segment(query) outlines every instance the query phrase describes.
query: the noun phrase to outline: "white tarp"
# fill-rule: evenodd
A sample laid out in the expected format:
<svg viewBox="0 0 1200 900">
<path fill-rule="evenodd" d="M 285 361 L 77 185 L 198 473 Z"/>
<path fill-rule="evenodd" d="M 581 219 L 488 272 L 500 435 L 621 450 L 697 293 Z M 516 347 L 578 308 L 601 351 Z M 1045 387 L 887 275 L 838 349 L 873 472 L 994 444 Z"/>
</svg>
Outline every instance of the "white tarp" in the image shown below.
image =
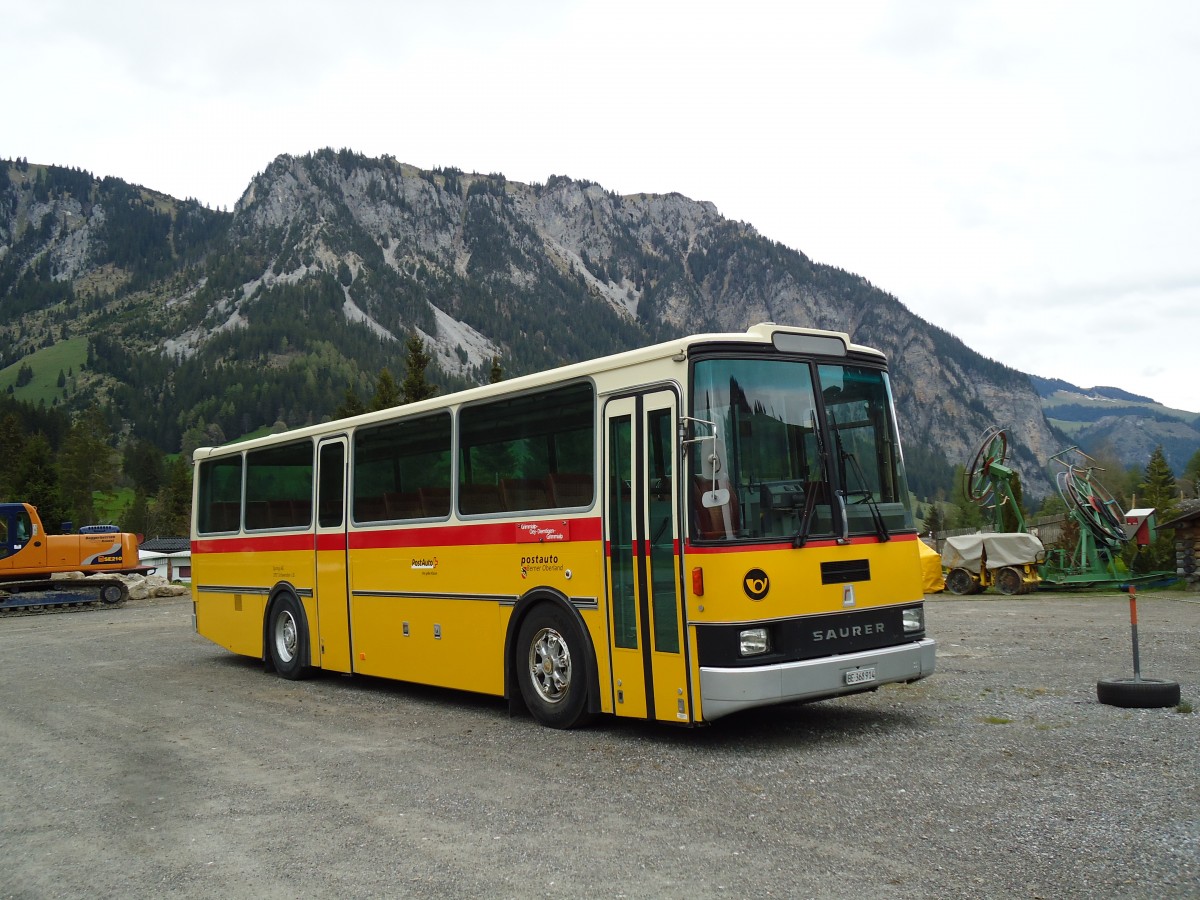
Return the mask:
<svg viewBox="0 0 1200 900">
<path fill-rule="evenodd" d="M 1037 562 L 1045 550 L 1037 536 L 1025 533 L 997 533 L 954 536 L 947 538 L 942 554 L 942 564 L 946 569 L 964 568 L 977 573 L 986 561 L 986 569 L 992 570 L 1008 566 L 1020 566 Z"/>
</svg>

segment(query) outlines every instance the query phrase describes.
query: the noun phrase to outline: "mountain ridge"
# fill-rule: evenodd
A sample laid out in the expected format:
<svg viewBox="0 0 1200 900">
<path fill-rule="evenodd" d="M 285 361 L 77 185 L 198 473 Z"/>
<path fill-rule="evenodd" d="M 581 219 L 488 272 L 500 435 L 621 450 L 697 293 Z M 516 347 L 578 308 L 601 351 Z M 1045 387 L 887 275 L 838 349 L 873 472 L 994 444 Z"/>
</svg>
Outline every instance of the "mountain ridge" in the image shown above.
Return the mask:
<svg viewBox="0 0 1200 900">
<path fill-rule="evenodd" d="M 864 279 L 763 237 L 750 224 L 724 219 L 715 205 L 672 194 L 620 196 L 593 183 L 555 175 L 533 186 L 451 168 L 422 170 L 396 160 L 327 149 L 302 156 L 280 155 L 251 181 L 232 212 L 218 212 L 142 188 L 61 168 L 0 163 L 0 361 L 8 373 L 36 350 L 71 339 L 72 324 L 89 332 L 88 360 L 54 401 L 73 409 L 100 397 L 124 429 L 171 449 L 197 430 L 231 436 L 280 420 L 295 426 L 327 416 L 348 388 L 367 392 L 380 367 L 403 368 L 403 338 L 414 329 L 429 342 L 444 389 L 483 382 L 495 356 L 513 373 L 532 371 L 690 333 L 739 331 L 760 320 L 840 330 L 889 354 L 914 483 L 945 481 L 951 467 L 968 462 L 979 435 L 994 424 L 1009 427 L 1013 461 L 1034 496 L 1046 492 L 1045 460 L 1063 446 L 1064 435 L 1047 421 L 1032 377 L 978 354 Z"/>
<path fill-rule="evenodd" d="M 1083 388 L 1062 379 L 1046 378 L 1031 374 L 1030 378 L 1040 396 L 1048 398 L 1059 392 L 1078 395 L 1089 399 L 1137 402 L 1157 404 L 1156 400 L 1111 386 L 1095 386 L 1088 388 Z"/>
</svg>

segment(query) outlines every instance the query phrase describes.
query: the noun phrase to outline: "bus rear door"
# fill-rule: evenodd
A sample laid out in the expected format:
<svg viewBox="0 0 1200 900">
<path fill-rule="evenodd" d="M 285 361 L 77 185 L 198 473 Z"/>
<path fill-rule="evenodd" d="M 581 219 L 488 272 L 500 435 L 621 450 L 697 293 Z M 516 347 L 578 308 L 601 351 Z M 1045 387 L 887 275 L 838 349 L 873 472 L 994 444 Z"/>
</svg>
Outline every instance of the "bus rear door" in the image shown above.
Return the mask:
<svg viewBox="0 0 1200 900">
<path fill-rule="evenodd" d="M 348 673 L 352 670 L 349 626 L 347 512 L 346 494 L 347 442 L 344 436 L 321 442 L 318 449 L 317 505 L 317 526 L 315 536 L 315 573 L 319 662 L 322 668 Z"/>
</svg>

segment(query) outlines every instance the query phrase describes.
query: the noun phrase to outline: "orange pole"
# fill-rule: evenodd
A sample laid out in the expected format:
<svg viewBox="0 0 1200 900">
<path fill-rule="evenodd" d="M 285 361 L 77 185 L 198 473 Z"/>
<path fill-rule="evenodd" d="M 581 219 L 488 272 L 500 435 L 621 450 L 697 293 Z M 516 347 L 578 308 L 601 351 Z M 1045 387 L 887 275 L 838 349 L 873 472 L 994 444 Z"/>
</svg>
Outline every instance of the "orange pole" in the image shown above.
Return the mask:
<svg viewBox="0 0 1200 900">
<path fill-rule="evenodd" d="M 1136 587 L 1130 584 L 1129 589 L 1129 595 L 1133 660 L 1134 680 L 1139 682 L 1141 681 L 1140 670 L 1140 663 L 1138 641 L 1138 630 L 1136 596 Z"/>
</svg>

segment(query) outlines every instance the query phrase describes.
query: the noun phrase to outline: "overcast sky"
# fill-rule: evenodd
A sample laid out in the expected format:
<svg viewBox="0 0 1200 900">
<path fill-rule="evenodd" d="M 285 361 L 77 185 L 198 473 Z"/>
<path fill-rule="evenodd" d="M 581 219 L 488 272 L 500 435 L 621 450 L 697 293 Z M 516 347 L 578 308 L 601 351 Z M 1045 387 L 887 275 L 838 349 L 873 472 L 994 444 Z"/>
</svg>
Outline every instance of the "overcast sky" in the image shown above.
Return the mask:
<svg viewBox="0 0 1200 900">
<path fill-rule="evenodd" d="M 590 180 L 621 194 L 680 192 L 820 261 L 860 274 L 985 355 L 1027 372 L 1088 385 L 1115 385 L 1181 408 L 1200 412 L 1200 3 L 1190 0 L 1127 2 L 933 2 L 561 0 L 406 0 L 142 2 L 131 0 L 0 0 L 7 74 L 0 157 L 71 166 L 231 210 L 251 179 L 281 153 L 302 154 L 328 146 L 393 157 L 420 167 L 453 166 L 532 184 L 555 174 Z"/>
</svg>

